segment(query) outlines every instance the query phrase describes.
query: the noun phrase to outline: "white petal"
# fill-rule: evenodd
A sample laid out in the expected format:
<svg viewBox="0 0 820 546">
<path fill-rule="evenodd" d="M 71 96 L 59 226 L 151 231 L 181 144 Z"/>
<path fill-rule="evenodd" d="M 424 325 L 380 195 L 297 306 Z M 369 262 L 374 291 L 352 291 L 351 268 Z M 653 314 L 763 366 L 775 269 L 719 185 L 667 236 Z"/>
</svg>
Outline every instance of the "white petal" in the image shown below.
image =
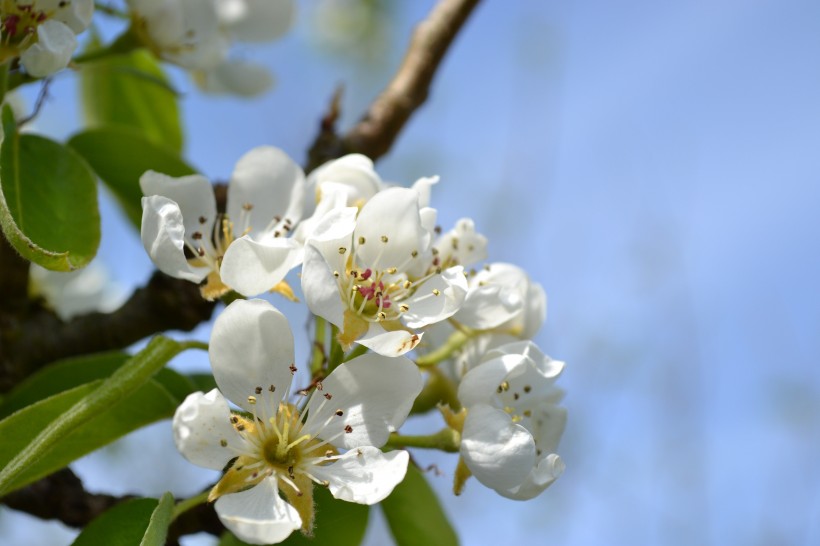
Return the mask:
<svg viewBox="0 0 820 546">
<path fill-rule="evenodd" d="M 314 204 L 312 200 L 308 198 L 305 199 L 305 214 L 306 218 L 301 221 L 292 235 L 292 238 L 302 243 L 315 236 L 316 227 L 326 214 L 335 209 L 341 209 L 347 207 L 347 191 L 343 185 L 329 182 L 322 184 L 322 189 L 318 204 Z M 349 212 L 351 225 L 350 232 L 351 234 L 355 223 L 356 208 L 350 214 Z M 309 185 L 305 195 L 310 195 Z"/>
<path fill-rule="evenodd" d="M 280 37 L 291 27 L 295 13 L 295 6 L 292 0 L 244 0 L 240 2 L 233 0 L 219 0 L 218 7 L 221 23 L 226 26 L 236 40 L 247 42 L 265 42 L 274 40 Z"/>
<path fill-rule="evenodd" d="M 209 248 L 211 235 L 217 214 L 215 198 L 212 185 L 206 178 L 200 175 L 192 175 L 180 177 L 173 177 L 153 171 L 147 171 L 140 178 L 140 186 L 145 196 L 160 195 L 168 198 L 177 203 L 183 217 L 185 230 L 188 235 L 198 232 L 203 234 L 202 242 Z"/>
<path fill-rule="evenodd" d="M 294 344 L 292 332 L 285 316 L 269 303 L 263 300 L 237 300 L 230 304 L 217 318 L 213 327 L 209 349 L 210 360 L 215 380 L 221 391 L 227 398 L 247 411 L 253 411 L 253 407 L 247 400 L 248 396 L 255 394 L 256 387 L 261 387 L 261 395 L 257 394 L 258 403 L 275 409 L 292 382 L 292 373 L 289 368 L 294 362 Z M 272 385 L 275 391 L 270 391 Z"/>
<path fill-rule="evenodd" d="M 247 448 L 245 440 L 236 431 L 230 423 L 230 411 L 224 398 L 216 388 L 207 393 L 197 392 L 190 394 L 176 410 L 173 420 L 174 438 L 177 448 L 188 461 L 199 466 L 217 470 L 222 470 L 230 459 L 236 456 L 234 451 L 227 446 L 244 452 Z M 223 440 L 226 445 L 222 445 Z"/>
<path fill-rule="evenodd" d="M 444 320 L 455 314 L 463 303 L 468 291 L 467 282 L 461 266 L 455 266 L 444 271 L 439 275 L 435 275 L 419 286 L 414 294 L 407 302 L 410 310 L 402 315 L 403 322 L 412 328 L 418 328 Z M 438 291 L 438 296 L 433 292 Z"/>
<path fill-rule="evenodd" d="M 338 285 L 335 277 L 323 255 L 312 245 L 308 244 L 305 248 L 301 277 L 301 287 L 307 305 L 312 313 L 327 320 L 333 324 L 342 327 L 344 320 L 343 316 L 344 307 Z"/>
<path fill-rule="evenodd" d="M 327 482 L 332 495 L 337 499 L 362 504 L 371 505 L 384 500 L 405 477 L 409 460 L 409 453 L 401 449 L 385 453 L 371 445 L 350 450 L 333 463 L 325 466 L 313 466 L 310 471 L 317 478 Z"/>
<path fill-rule="evenodd" d="M 451 260 L 466 267 L 477 263 L 487 258 L 487 238 L 475 231 L 474 222 L 468 218 L 459 219 L 454 228 L 440 237 L 435 243 L 436 248 L 440 251 L 440 256 L 444 262 Z"/>
<path fill-rule="evenodd" d="M 296 509 L 279 497 L 276 479 L 266 478 L 257 485 L 245 491 L 221 496 L 215 503 L 215 509 L 222 523 L 239 539 L 250 544 L 275 544 L 283 541 L 294 531 L 301 527 L 302 521 Z"/>
<path fill-rule="evenodd" d="M 250 236 L 257 240 L 269 231 L 268 226 L 278 224 L 274 217 L 279 217 L 282 224 L 287 217 L 290 221 L 293 228 L 301 217 L 304 195 L 304 172 L 283 150 L 270 146 L 261 146 L 253 149 L 240 158 L 235 167 L 228 190 L 227 212 L 234 223 L 235 231 L 243 232 L 247 227 L 251 227 Z M 249 222 L 240 221 L 243 213 L 249 216 Z M 252 209 L 248 213 L 242 210 L 245 205 L 251 205 Z"/>
<path fill-rule="evenodd" d="M 533 338 L 537 333 L 546 320 L 547 296 L 542 286 L 538 283 L 534 282 L 530 282 L 525 299 L 526 302 L 524 311 L 521 316 L 521 328 L 520 337 L 527 339 Z"/>
<path fill-rule="evenodd" d="M 471 287 L 462 306 L 457 313 L 456 320 L 470 328 L 482 330 L 494 328 L 512 319 L 521 313 L 524 307 L 524 301 L 521 296 L 519 287 L 515 285 L 499 284 L 481 284 Z"/>
<path fill-rule="evenodd" d="M 430 206 L 431 198 L 431 187 L 439 182 L 439 176 L 433 176 L 431 177 L 423 177 L 419 179 L 412 185 L 412 189 L 418 193 L 419 204 L 420 208 L 427 208 Z"/>
<path fill-rule="evenodd" d="M 267 91 L 273 86 L 274 80 L 273 76 L 266 66 L 237 59 L 230 59 L 222 62 L 210 69 L 194 73 L 194 79 L 199 88 L 207 93 L 218 95 L 235 95 L 243 97 L 255 97 Z"/>
<path fill-rule="evenodd" d="M 358 211 L 355 207 L 347 207 L 343 208 L 335 208 L 326 213 L 314 226 L 312 235 L 307 242 L 312 245 L 321 253 L 328 265 L 333 270 L 344 271 L 346 263 L 351 251 L 352 234 L 356 224 L 356 215 Z"/>
<path fill-rule="evenodd" d="M 314 393 L 306 408 L 309 414 L 304 430 L 332 442 L 335 446 L 348 449 L 363 446 L 381 447 L 386 442 L 390 432 L 399 428 L 409 413 L 413 402 L 423 386 L 421 375 L 413 362 L 403 357 L 389 358 L 373 354 L 366 354 L 339 366 L 323 382 L 323 391 Z M 346 426 L 351 426 L 351 432 L 342 432 Z M 338 433 L 343 433 L 337 439 L 329 440 Z M 325 394 L 331 394 L 331 400 L 326 399 Z M 342 410 L 342 416 L 336 414 L 337 410 Z"/>
<path fill-rule="evenodd" d="M 524 427 L 513 423 L 512 419 L 503 411 L 484 404 L 480 404 L 469 408 L 464 425 L 460 453 L 466 465 L 480 482 L 493 489 L 508 489 L 520 485 L 535 466 L 536 449 L 532 436 Z"/>
<path fill-rule="evenodd" d="M 382 327 L 376 323 L 371 323 L 367 332 L 361 337 L 356 342 L 368 348 L 381 355 L 388 357 L 395 357 L 400 356 L 410 351 L 417 346 L 422 337 L 422 333 L 417 334 L 403 330 L 387 331 Z"/>
<path fill-rule="evenodd" d="M 498 493 L 505 497 L 516 500 L 528 500 L 536 497 L 548 487 L 562 474 L 565 469 L 565 465 L 561 459 L 557 454 L 552 453 L 541 459 L 536 466 L 520 485 L 509 489 L 495 489 Z"/>
<path fill-rule="evenodd" d="M 526 356 L 521 354 L 505 354 L 505 355 L 485 361 L 465 374 L 459 386 L 458 395 L 461 402 L 466 407 L 481 403 L 489 403 L 495 399 L 500 384 L 507 379 L 514 370 L 531 365 L 532 361 Z"/>
<path fill-rule="evenodd" d="M 359 266 L 375 269 L 386 269 L 392 267 L 400 267 L 410 260 L 412 251 L 422 252 L 426 250 L 425 239 L 428 235 L 421 223 L 418 202 L 418 195 L 414 190 L 405 188 L 389 188 L 378 193 L 365 204 L 358 215 L 354 237 L 354 242 L 364 238 L 367 243 L 357 246 L 356 253 Z"/>
<path fill-rule="evenodd" d="M 325 191 L 325 184 L 332 183 L 337 184 L 345 190 L 347 206 L 361 206 L 380 190 L 384 184 L 374 168 L 372 160 L 361 154 L 349 154 L 337 159 L 327 162 L 312 172 L 308 178 L 308 185 L 323 198 Z"/>
<path fill-rule="evenodd" d="M 37 27 L 37 41 L 22 53 L 20 60 L 26 70 L 31 76 L 39 78 L 47 76 L 66 67 L 77 45 L 77 40 L 73 31 L 63 23 L 55 20 L 48 20 Z"/>
<path fill-rule="evenodd" d="M 220 270 L 220 274 L 223 282 L 244 296 L 255 296 L 269 290 L 284 279 L 289 271 L 301 263 L 303 252 L 302 247 L 293 241 L 283 238 L 269 239 L 263 243 L 252 240 L 247 235 L 231 243 L 226 252 Z"/>
<path fill-rule="evenodd" d="M 36 5 L 36 9 L 50 14 L 53 19 L 61 22 L 67 25 L 75 34 L 79 34 L 89 26 L 94 12 L 94 0 L 73 0 L 69 1 L 57 0 L 37 0 Z"/>
<path fill-rule="evenodd" d="M 163 272 L 171 276 L 199 283 L 210 271 L 206 268 L 192 268 L 185 257 L 184 252 L 184 239 L 185 229 L 183 223 L 183 218 L 178 206 L 175 202 L 165 197 L 156 195 L 142 198 L 143 214 L 141 228 L 141 237 L 144 247 L 154 264 Z"/>
</svg>

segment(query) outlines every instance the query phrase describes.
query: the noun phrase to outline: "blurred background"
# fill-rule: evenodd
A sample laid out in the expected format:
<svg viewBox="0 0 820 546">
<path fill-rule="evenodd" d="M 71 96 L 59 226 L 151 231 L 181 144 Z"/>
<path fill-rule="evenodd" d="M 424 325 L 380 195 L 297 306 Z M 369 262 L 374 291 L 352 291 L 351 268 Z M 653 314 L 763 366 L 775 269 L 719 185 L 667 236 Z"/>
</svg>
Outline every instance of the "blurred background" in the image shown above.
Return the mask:
<svg viewBox="0 0 820 546">
<path fill-rule="evenodd" d="M 377 168 L 385 179 L 407 185 L 422 175 L 441 175 L 432 200 L 445 230 L 461 217 L 471 217 L 490 241 L 490 260 L 517 263 L 547 289 L 548 321 L 536 340 L 550 356 L 568 362 L 562 378 L 570 420 L 559 451 L 567 466 L 565 474 L 539 498 L 525 503 L 505 500 L 472 479 L 460 498 L 450 492 L 456 457 L 417 450 L 421 466 L 436 463 L 443 475 L 428 474 L 464 544 L 543 544 L 820 544 L 820 219 L 820 3 L 815 0 L 694 0 L 673 3 L 644 0 L 556 2 L 487 0 L 480 5 L 444 61 L 430 97 Z M 276 73 L 277 87 L 261 99 L 216 98 L 200 94 L 183 73 L 171 70 L 182 93 L 189 161 L 214 180 L 227 180 L 237 159 L 255 145 L 276 144 L 302 163 L 335 87 L 344 83 L 342 129 L 354 123 L 397 67 L 413 26 L 429 12 L 433 0 L 406 2 L 367 0 L 305 0 L 292 31 L 281 42 L 240 50 L 242 56 L 265 63 Z M 156 495 L 169 488 L 179 496 L 197 492 L 215 477 L 185 462 L 174 450 L 168 421 L 137 433 L 72 465 L 91 491 Z M 134 231 L 106 197 L 99 261 L 126 292 L 145 282 L 153 268 Z M 67 72 L 57 77 L 37 126 L 44 133 L 63 139 L 80 127 L 75 77 Z M 0 534 L 4 544 L 55 545 L 71 543 L 70 530 L 0 508 Z M 389 535 L 375 510 L 367 544 L 384 545 Z M 175 360 L 178 370 L 208 369 L 203 353 Z M 212 544 L 210 536 L 189 537 L 186 544 Z M 410 423 L 426 430 L 439 425 L 434 416 L 428 424 Z M 292 320 L 295 332 L 304 334 L 303 319 Z M 205 325 L 189 336 L 208 339 Z M 288 313 L 297 309 L 275 300 Z M 31 105 L 37 87 L 26 92 Z"/>
</svg>

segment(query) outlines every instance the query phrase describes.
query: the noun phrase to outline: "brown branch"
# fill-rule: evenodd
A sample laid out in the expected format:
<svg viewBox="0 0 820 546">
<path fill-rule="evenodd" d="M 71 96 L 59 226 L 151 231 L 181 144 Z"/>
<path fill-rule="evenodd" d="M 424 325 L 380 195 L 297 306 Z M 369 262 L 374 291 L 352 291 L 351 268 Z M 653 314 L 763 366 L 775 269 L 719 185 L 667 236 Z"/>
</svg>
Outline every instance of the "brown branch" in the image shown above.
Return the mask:
<svg viewBox="0 0 820 546">
<path fill-rule="evenodd" d="M 17 313 L 28 305 L 28 286 L 29 262 L 20 256 L 7 241 L 4 235 L 0 232 L 0 271 L 0 331 L 3 327 L 2 320 L 3 312 Z"/>
<path fill-rule="evenodd" d="M 81 480 L 70 470 L 66 468 L 26 487 L 3 497 L 2 502 L 9 508 L 27 513 L 43 519 L 55 519 L 73 527 L 82 527 L 109 508 L 131 497 L 118 497 L 110 495 L 89 493 L 84 490 Z"/>
<path fill-rule="evenodd" d="M 215 304 L 202 299 L 198 285 L 186 281 L 172 278 L 156 271 L 146 286 L 137 289 L 126 303 L 113 313 L 92 313 L 64 323 L 52 313 L 40 308 L 26 316 L 18 319 L 8 316 L 0 334 L 0 392 L 4 392 L 43 365 L 67 357 L 123 348 L 148 336 L 170 330 L 190 330 L 211 317 Z"/>
<path fill-rule="evenodd" d="M 426 19 L 416 27 L 403 61 L 395 75 L 383 92 L 376 98 L 363 118 L 349 132 L 336 142 L 335 148 L 325 145 L 325 157 L 318 158 L 311 154 L 309 166 L 314 168 L 324 161 L 352 152 L 362 153 L 375 160 L 386 154 L 410 117 L 427 99 L 432 81 L 443 59 L 457 35 L 480 0 L 441 0 L 433 9 Z M 326 131 L 321 131 L 316 141 L 328 138 Z"/>
</svg>

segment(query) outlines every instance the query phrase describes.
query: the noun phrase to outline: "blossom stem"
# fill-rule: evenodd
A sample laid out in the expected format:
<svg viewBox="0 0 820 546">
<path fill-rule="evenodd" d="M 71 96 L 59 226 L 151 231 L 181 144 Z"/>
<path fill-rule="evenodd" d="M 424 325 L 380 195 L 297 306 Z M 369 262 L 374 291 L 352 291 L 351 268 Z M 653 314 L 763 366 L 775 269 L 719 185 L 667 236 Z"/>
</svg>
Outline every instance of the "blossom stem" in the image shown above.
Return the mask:
<svg viewBox="0 0 820 546">
<path fill-rule="evenodd" d="M 358 345 L 350 351 L 344 358 L 344 362 L 347 362 L 365 354 L 368 350 L 367 346 L 362 345 Z"/>
<path fill-rule="evenodd" d="M 210 490 L 208 490 L 187 499 L 182 500 L 174 506 L 171 517 L 172 521 L 177 519 L 180 515 L 189 510 L 206 502 L 207 501 Z"/>
<path fill-rule="evenodd" d="M 6 93 L 8 89 L 9 71 L 9 66 L 10 62 L 5 62 L 0 65 L 0 103 L 4 100 Z"/>
<path fill-rule="evenodd" d="M 338 338 L 339 331 L 337 327 L 333 326 L 332 330 L 330 356 L 328 362 L 328 373 L 332 372 L 337 367 L 342 363 L 344 355 L 344 351 L 341 346 L 337 338 Z"/>
<path fill-rule="evenodd" d="M 427 370 L 430 375 L 427 383 L 422 391 L 415 401 L 411 410 L 412 414 L 426 413 L 435 407 L 440 403 L 445 403 L 455 411 L 458 411 L 461 407 L 457 394 L 457 388 L 453 381 L 437 367 L 431 367 Z"/>
<path fill-rule="evenodd" d="M 406 436 L 392 433 L 388 439 L 386 445 L 394 448 L 413 447 L 428 449 L 436 449 L 447 452 L 458 452 L 460 447 L 461 437 L 460 433 L 451 428 L 447 427 L 432 435 L 424 435 L 416 436 L 410 435 Z"/>
<path fill-rule="evenodd" d="M 449 358 L 458 350 L 464 346 L 471 336 L 467 333 L 460 331 L 455 331 L 448 339 L 448 340 L 437 349 L 416 359 L 416 364 L 420 367 L 426 367 L 433 366 Z"/>
<path fill-rule="evenodd" d="M 314 316 L 315 335 L 314 337 L 313 354 L 310 368 L 312 376 L 315 377 L 321 373 L 323 366 L 326 361 L 326 357 L 325 346 L 327 337 L 326 328 L 327 323 L 325 319 L 318 316 Z"/>
</svg>

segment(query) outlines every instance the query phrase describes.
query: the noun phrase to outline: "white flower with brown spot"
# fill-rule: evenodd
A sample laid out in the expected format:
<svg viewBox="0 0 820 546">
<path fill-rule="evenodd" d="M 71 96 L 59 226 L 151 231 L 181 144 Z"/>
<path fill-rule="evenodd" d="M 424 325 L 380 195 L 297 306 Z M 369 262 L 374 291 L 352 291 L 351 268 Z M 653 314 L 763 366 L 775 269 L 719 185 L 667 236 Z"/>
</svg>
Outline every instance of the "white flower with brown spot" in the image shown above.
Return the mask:
<svg viewBox="0 0 820 546">
<path fill-rule="evenodd" d="M 401 449 L 384 453 L 379 448 L 404 421 L 423 384 L 416 366 L 407 358 L 388 358 L 372 354 L 359 357 L 339 366 L 319 385 L 307 401 L 296 403 L 291 400 L 294 348 L 292 334 L 285 316 L 264 300 L 238 300 L 229 305 L 215 322 L 210 343 L 210 359 L 218 390 L 190 395 L 177 410 L 172 424 L 177 447 L 190 462 L 207 468 L 227 470 L 209 494 L 220 520 L 241 540 L 255 544 L 279 543 L 297 528 L 310 535 L 313 524 L 313 484 L 328 487 L 334 498 L 367 505 L 382 501 L 405 476 L 410 455 Z M 236 403 L 242 412 L 231 412 L 224 397 Z"/>
<path fill-rule="evenodd" d="M 208 299 L 216 299 L 232 288 L 244 296 L 253 296 L 274 288 L 292 298 L 291 289 L 282 283 L 289 270 L 301 263 L 303 246 L 288 237 L 301 218 L 304 194 L 304 173 L 282 150 L 271 147 L 257 147 L 243 156 L 236 165 L 228 189 L 226 214 L 218 214 L 212 186 L 204 176 L 193 175 L 176 178 L 150 171 L 141 176 L 140 182 L 144 195 L 141 237 L 145 248 L 155 265 L 166 274 L 198 283 L 204 282 L 201 293 Z"/>
<path fill-rule="evenodd" d="M 563 471 L 564 464 L 556 452 L 566 421 L 566 410 L 558 405 L 564 393 L 554 385 L 564 368 L 564 363 L 547 358 L 531 341 L 521 341 L 502 346 L 487 353 L 483 362 L 468 372 L 463 378 L 457 395 L 467 411 L 463 425 L 460 455 L 468 469 L 480 482 L 506 497 L 519 500 L 531 499 L 538 495 L 558 478 Z M 456 483 L 456 491 L 463 484 Z"/>
<path fill-rule="evenodd" d="M 399 356 L 411 350 L 418 344 L 422 334 L 418 329 L 446 319 L 456 312 L 464 300 L 467 290 L 467 282 L 461 266 L 446 268 L 430 266 L 427 257 L 431 251 L 432 228 L 430 224 L 435 217 L 435 210 L 419 205 L 423 197 L 417 189 L 391 188 L 379 192 L 363 205 L 360 212 L 355 206 L 332 209 L 317 224 L 306 244 L 302 276 L 302 288 L 307 304 L 313 313 L 340 327 L 339 342 L 347 349 L 354 341 L 386 356 Z"/>
</svg>

